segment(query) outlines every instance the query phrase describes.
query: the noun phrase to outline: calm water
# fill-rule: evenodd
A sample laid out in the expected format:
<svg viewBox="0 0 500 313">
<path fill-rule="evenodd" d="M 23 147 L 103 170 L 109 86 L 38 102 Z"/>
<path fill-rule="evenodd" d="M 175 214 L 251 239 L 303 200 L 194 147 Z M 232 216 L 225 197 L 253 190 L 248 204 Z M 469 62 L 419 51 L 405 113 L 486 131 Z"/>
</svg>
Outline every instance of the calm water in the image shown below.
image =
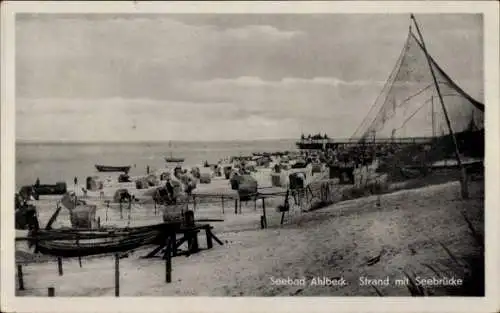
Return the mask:
<svg viewBox="0 0 500 313">
<path fill-rule="evenodd" d="M 271 141 L 227 142 L 172 142 L 171 147 L 166 143 L 147 143 L 79 144 L 56 144 L 16 143 L 16 190 L 25 185 L 34 184 L 38 176 L 41 182 L 48 184 L 64 181 L 72 185 L 73 177 L 78 177 L 79 182 L 83 182 L 86 177 L 97 173 L 94 164 L 115 165 L 136 165 L 131 168 L 130 175 L 141 175 L 145 173 L 147 164 L 153 169 L 165 167 L 165 156 L 184 157 L 186 166 L 201 164 L 206 160 L 212 163 L 222 158 L 234 155 L 248 155 L 254 152 L 295 150 L 294 140 L 273 140 Z"/>
</svg>

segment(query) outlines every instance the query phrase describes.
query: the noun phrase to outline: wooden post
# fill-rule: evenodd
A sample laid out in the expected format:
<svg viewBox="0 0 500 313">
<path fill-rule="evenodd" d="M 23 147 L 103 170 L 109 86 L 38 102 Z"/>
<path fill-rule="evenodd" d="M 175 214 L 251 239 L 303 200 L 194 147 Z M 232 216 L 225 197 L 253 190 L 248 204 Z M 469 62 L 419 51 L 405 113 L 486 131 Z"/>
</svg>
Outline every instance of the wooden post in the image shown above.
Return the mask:
<svg viewBox="0 0 500 313">
<path fill-rule="evenodd" d="M 82 268 L 81 257 L 82 256 L 78 256 L 78 259 L 80 268 Z M 77 235 L 76 244 L 78 248 L 79 246 L 79 239 Z"/>
<path fill-rule="evenodd" d="M 110 203 L 108 199 L 106 202 L 106 209 L 105 213 L 106 221 L 108 221 L 108 211 Z"/>
<path fill-rule="evenodd" d="M 213 246 L 212 238 L 210 228 L 208 225 L 205 229 L 206 234 L 207 246 L 208 249 L 211 249 Z"/>
<path fill-rule="evenodd" d="M 172 270 L 172 259 L 171 261 L 172 254 L 171 252 L 172 248 L 175 244 L 172 243 L 173 239 L 174 239 L 170 231 L 168 231 L 166 237 L 166 247 L 165 256 L 166 276 L 166 283 L 171 283 L 172 278 L 171 274 Z"/>
<path fill-rule="evenodd" d="M 195 222 L 194 211 L 188 210 L 190 211 L 186 211 L 184 215 L 184 222 L 186 226 L 191 227 L 195 226 Z"/>
<path fill-rule="evenodd" d="M 257 199 L 257 195 L 255 195 L 254 198 L 254 211 L 258 210 L 257 209 L 257 203 L 256 205 Z"/>
<path fill-rule="evenodd" d="M 157 214 L 157 201 L 155 198 L 154 203 L 154 213 L 156 217 Z"/>
<path fill-rule="evenodd" d="M 48 287 L 48 297 L 55 297 L 55 288 L 53 287 Z"/>
<path fill-rule="evenodd" d="M 430 55 L 429 55 L 419 26 L 413 14 L 411 14 L 411 18 L 415 24 L 418 34 L 420 38 L 420 42 L 416 40 L 419 45 L 422 49 L 427 59 L 427 61 L 434 83 L 442 108 L 446 122 L 448 127 L 449 133 L 454 145 L 455 156 L 457 160 L 457 164 L 460 170 L 461 174 L 461 194 L 463 199 L 469 199 L 469 194 L 467 176 L 466 170 L 461 161 L 457 140 L 454 133 L 447 111 L 439 85 L 432 64 Z"/>
<path fill-rule="evenodd" d="M 23 277 L 22 266 L 23 265 L 19 264 L 17 266 L 17 272 L 18 280 L 19 290 L 24 290 L 24 284 Z"/>
<path fill-rule="evenodd" d="M 223 215 L 224 213 L 224 196 L 221 196 L 222 211 Z"/>
<path fill-rule="evenodd" d="M 120 291 L 120 279 L 119 260 L 119 254 L 117 253 L 116 252 L 114 256 L 115 258 L 115 297 L 119 297 Z"/>
<path fill-rule="evenodd" d="M 58 264 L 58 268 L 59 276 L 63 276 L 62 258 L 60 257 L 58 257 L 57 260 Z"/>
<path fill-rule="evenodd" d="M 263 216 L 263 220 L 264 228 L 267 228 L 267 219 L 266 212 L 265 201 L 265 197 L 263 197 L 262 200 Z"/>
<path fill-rule="evenodd" d="M 197 195 L 193 194 L 193 211 L 196 211 L 196 196 Z"/>
<path fill-rule="evenodd" d="M 235 214 L 238 214 L 238 210 L 237 212 L 238 206 L 238 200 L 239 199 L 235 198 Z"/>
<path fill-rule="evenodd" d="M 129 203 L 128 218 L 128 226 L 130 226 L 131 218 L 131 203 L 132 203 L 130 199 Z"/>
<path fill-rule="evenodd" d="M 123 219 L 123 212 L 122 201 L 121 199 L 119 203 L 120 213 L 120 219 Z"/>
</svg>

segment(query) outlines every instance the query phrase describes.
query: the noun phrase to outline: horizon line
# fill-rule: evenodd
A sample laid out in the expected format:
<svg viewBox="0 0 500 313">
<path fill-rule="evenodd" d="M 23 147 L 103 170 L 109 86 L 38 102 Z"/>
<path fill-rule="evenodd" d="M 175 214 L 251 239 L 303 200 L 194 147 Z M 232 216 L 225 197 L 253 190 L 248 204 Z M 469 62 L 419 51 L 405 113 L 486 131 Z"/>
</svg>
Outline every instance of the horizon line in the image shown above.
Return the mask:
<svg viewBox="0 0 500 313">
<path fill-rule="evenodd" d="M 246 142 L 265 141 L 288 140 L 300 140 L 300 136 L 297 138 L 272 138 L 250 139 L 239 139 L 205 140 L 104 140 L 100 141 L 82 140 L 51 140 L 29 139 L 16 139 L 14 143 L 27 144 L 137 144 L 160 143 L 178 142 L 185 143 L 194 143 L 205 142 L 209 143 L 220 142 Z"/>
</svg>

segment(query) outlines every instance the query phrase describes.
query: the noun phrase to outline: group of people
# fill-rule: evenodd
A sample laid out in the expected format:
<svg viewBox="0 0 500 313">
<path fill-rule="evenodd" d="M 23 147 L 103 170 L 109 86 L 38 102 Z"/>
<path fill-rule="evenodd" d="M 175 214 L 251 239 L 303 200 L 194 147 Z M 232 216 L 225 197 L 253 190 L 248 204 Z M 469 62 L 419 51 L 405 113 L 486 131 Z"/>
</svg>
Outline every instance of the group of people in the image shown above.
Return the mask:
<svg viewBox="0 0 500 313">
<path fill-rule="evenodd" d="M 303 134 L 301 134 L 301 140 L 314 140 L 329 139 L 329 137 L 325 134 L 324 136 L 318 133 L 319 134 L 311 135 L 309 134 L 307 137 Z"/>
</svg>

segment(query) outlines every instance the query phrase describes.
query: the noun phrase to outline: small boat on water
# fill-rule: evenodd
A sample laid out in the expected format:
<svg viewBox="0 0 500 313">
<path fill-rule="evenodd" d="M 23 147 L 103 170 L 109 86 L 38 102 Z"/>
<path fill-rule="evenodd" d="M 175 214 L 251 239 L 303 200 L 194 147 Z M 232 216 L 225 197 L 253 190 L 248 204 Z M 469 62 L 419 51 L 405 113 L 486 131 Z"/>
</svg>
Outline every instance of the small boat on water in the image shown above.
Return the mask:
<svg viewBox="0 0 500 313">
<path fill-rule="evenodd" d="M 164 158 L 167 163 L 183 163 L 185 159 L 181 157 L 174 157 L 172 154 L 172 152 L 170 152 L 170 156 Z M 169 142 L 169 148 L 171 148 L 171 142 Z"/>
<path fill-rule="evenodd" d="M 96 169 L 100 172 L 123 172 L 128 173 L 131 167 L 132 166 L 113 166 L 99 165 L 95 165 Z"/>
<path fill-rule="evenodd" d="M 185 159 L 184 158 L 174 157 L 165 157 L 165 161 L 168 163 L 183 163 Z"/>
</svg>

